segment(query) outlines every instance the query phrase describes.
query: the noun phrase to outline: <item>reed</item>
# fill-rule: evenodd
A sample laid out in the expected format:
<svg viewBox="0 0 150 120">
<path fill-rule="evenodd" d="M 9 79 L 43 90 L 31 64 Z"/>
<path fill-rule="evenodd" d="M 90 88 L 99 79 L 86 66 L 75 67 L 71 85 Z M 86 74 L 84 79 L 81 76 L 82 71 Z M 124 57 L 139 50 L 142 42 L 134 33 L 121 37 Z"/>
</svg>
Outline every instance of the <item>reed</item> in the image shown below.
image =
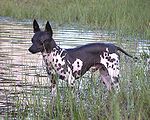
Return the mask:
<svg viewBox="0 0 150 120">
<path fill-rule="evenodd" d="M 64 86 L 63 87 L 58 87 L 58 94 L 55 99 L 51 99 L 49 90 L 42 87 L 37 88 L 33 89 L 29 96 L 23 93 L 24 98 L 28 101 L 24 109 L 20 109 L 22 108 L 23 98 L 16 100 L 16 112 L 15 118 L 19 120 L 20 119 L 24 119 L 41 120 L 45 119 L 49 120 L 53 119 L 64 120 L 68 120 L 72 119 L 77 120 L 85 120 L 89 119 L 94 120 L 107 120 L 111 119 L 118 120 L 122 119 L 125 120 L 132 120 L 134 119 L 139 120 L 148 119 L 150 114 L 149 110 L 150 108 L 150 103 L 149 99 L 150 99 L 149 93 L 150 93 L 149 77 L 144 68 L 144 63 L 134 63 L 132 60 L 128 63 L 131 66 L 126 66 L 124 62 L 122 63 L 124 67 L 121 68 L 122 73 L 122 77 L 120 78 L 121 84 L 121 91 L 117 94 L 113 93 L 107 93 L 104 89 L 101 83 L 97 80 L 97 74 L 95 74 L 91 77 L 87 74 L 86 78 L 80 78 L 83 80 L 82 85 L 82 89 L 78 89 L 78 84 L 77 84 L 75 93 L 71 93 L 70 88 Z M 39 78 L 34 78 L 37 79 Z"/>
<path fill-rule="evenodd" d="M 58 94 L 54 101 L 50 99 L 50 94 L 49 89 L 42 87 L 40 83 L 38 89 L 33 87 L 31 92 L 29 94 L 25 91 L 19 96 L 14 98 L 16 107 L 15 111 L 12 117 L 10 118 L 9 114 L 5 116 L 5 119 L 15 119 L 21 120 L 25 119 L 40 120 L 49 120 L 53 119 L 64 120 L 68 120 L 72 119 L 77 120 L 118 120 L 146 120 L 150 118 L 150 97 L 149 95 L 150 91 L 149 76 L 147 73 L 145 64 L 141 62 L 135 62 L 131 61 L 127 63 L 125 61 L 127 60 L 121 60 L 121 75 L 120 79 L 121 83 L 121 90 L 118 94 L 110 93 L 106 93 L 101 83 L 97 80 L 97 76 L 96 74 L 91 77 L 88 73 L 86 78 L 80 78 L 84 80 L 82 83 L 82 89 L 78 89 L 78 83 L 77 88 L 74 94 L 71 93 L 69 88 L 65 87 L 58 87 Z M 149 0 L 114 0 L 116 1 L 108 0 L 93 0 L 89 1 L 85 0 L 54 0 L 56 1 L 48 0 L 1 0 L 0 5 L 0 16 L 9 16 L 14 17 L 20 19 L 33 19 L 50 20 L 57 23 L 62 24 L 69 24 L 76 23 L 80 25 L 87 25 L 93 28 L 100 29 L 112 30 L 117 31 L 126 35 L 130 34 L 130 35 L 134 36 L 139 35 L 144 36 L 150 38 L 149 21 L 150 20 L 149 7 L 150 5 Z M 38 76 L 34 79 L 39 79 Z"/>
</svg>

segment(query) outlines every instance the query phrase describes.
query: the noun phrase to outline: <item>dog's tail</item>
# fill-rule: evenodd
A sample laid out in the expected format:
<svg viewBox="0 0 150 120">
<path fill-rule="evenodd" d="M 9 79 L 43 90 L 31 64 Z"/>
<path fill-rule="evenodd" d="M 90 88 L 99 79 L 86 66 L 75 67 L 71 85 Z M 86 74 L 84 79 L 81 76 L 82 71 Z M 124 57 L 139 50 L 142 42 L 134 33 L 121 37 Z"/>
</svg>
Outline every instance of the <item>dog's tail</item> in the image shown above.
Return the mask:
<svg viewBox="0 0 150 120">
<path fill-rule="evenodd" d="M 117 50 L 121 51 L 121 52 L 130 57 L 134 59 L 134 60 L 138 60 L 138 58 L 137 57 L 133 57 L 133 56 L 129 54 L 121 48 L 117 46 L 116 45 Z"/>
</svg>

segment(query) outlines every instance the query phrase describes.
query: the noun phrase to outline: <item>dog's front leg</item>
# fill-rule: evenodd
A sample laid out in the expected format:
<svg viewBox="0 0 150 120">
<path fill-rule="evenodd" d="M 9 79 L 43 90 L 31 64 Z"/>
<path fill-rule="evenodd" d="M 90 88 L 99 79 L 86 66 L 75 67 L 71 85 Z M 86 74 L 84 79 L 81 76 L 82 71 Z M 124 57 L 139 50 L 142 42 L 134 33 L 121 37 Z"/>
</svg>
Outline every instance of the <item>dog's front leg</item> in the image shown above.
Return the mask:
<svg viewBox="0 0 150 120">
<path fill-rule="evenodd" d="M 56 97 L 57 93 L 56 82 L 56 78 L 55 71 L 52 71 L 50 68 L 46 67 L 47 72 L 48 76 L 48 77 L 50 80 L 50 89 L 51 95 L 52 97 Z"/>
<path fill-rule="evenodd" d="M 51 74 L 51 87 L 50 85 L 51 93 L 52 97 L 56 97 L 57 93 L 56 82 L 56 75 L 55 74 Z"/>
</svg>

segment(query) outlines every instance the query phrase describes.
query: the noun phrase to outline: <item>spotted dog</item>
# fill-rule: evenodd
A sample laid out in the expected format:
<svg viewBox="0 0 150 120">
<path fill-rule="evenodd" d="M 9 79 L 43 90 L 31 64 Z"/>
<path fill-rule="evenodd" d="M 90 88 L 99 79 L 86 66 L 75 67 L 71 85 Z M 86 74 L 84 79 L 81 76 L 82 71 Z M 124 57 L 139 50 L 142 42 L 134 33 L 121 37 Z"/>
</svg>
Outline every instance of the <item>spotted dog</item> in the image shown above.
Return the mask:
<svg viewBox="0 0 150 120">
<path fill-rule="evenodd" d="M 133 58 L 133 57 L 119 47 L 115 46 L 114 44 L 102 43 L 94 43 L 88 44 L 71 49 L 63 49 L 58 46 L 54 40 L 52 36 L 53 36 L 53 32 L 51 27 L 48 21 L 47 22 L 44 31 L 41 31 L 38 24 L 36 20 L 34 20 L 33 23 L 33 29 L 35 34 L 34 35 L 32 39 L 32 45 L 29 49 L 30 52 L 34 54 L 40 52 L 41 52 L 46 65 L 47 73 L 51 80 L 51 91 L 54 96 L 56 93 L 56 79 L 55 77 L 57 73 L 57 77 L 58 75 L 60 79 L 67 81 L 70 86 L 74 88 L 75 82 L 75 80 L 79 78 L 83 75 L 84 75 L 91 67 L 93 72 L 94 71 L 99 70 L 101 78 L 101 79 L 106 86 L 108 90 L 112 90 L 112 87 L 117 90 L 119 90 L 119 80 L 118 82 L 119 74 L 119 55 L 117 51 L 121 51 L 122 52 L 126 55 Z"/>
</svg>

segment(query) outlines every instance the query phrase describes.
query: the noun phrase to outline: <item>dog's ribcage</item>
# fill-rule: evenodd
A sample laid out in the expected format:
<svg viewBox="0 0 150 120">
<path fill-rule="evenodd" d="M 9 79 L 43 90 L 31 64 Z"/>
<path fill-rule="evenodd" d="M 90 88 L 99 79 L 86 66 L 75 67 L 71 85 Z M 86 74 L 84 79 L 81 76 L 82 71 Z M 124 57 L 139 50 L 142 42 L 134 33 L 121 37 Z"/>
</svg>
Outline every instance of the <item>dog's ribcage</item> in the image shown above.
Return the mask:
<svg viewBox="0 0 150 120">
<path fill-rule="evenodd" d="M 68 81 L 69 84 L 73 84 L 75 79 L 80 77 L 80 73 L 83 63 L 80 59 L 76 59 L 72 65 L 68 59 L 66 59 L 66 57 L 67 53 L 65 49 L 62 49 L 57 46 L 57 47 L 52 49 L 51 53 L 43 53 L 43 58 L 46 64 L 47 69 L 47 73 L 49 74 L 53 74 L 57 73 L 58 74 L 60 79 Z"/>
</svg>

